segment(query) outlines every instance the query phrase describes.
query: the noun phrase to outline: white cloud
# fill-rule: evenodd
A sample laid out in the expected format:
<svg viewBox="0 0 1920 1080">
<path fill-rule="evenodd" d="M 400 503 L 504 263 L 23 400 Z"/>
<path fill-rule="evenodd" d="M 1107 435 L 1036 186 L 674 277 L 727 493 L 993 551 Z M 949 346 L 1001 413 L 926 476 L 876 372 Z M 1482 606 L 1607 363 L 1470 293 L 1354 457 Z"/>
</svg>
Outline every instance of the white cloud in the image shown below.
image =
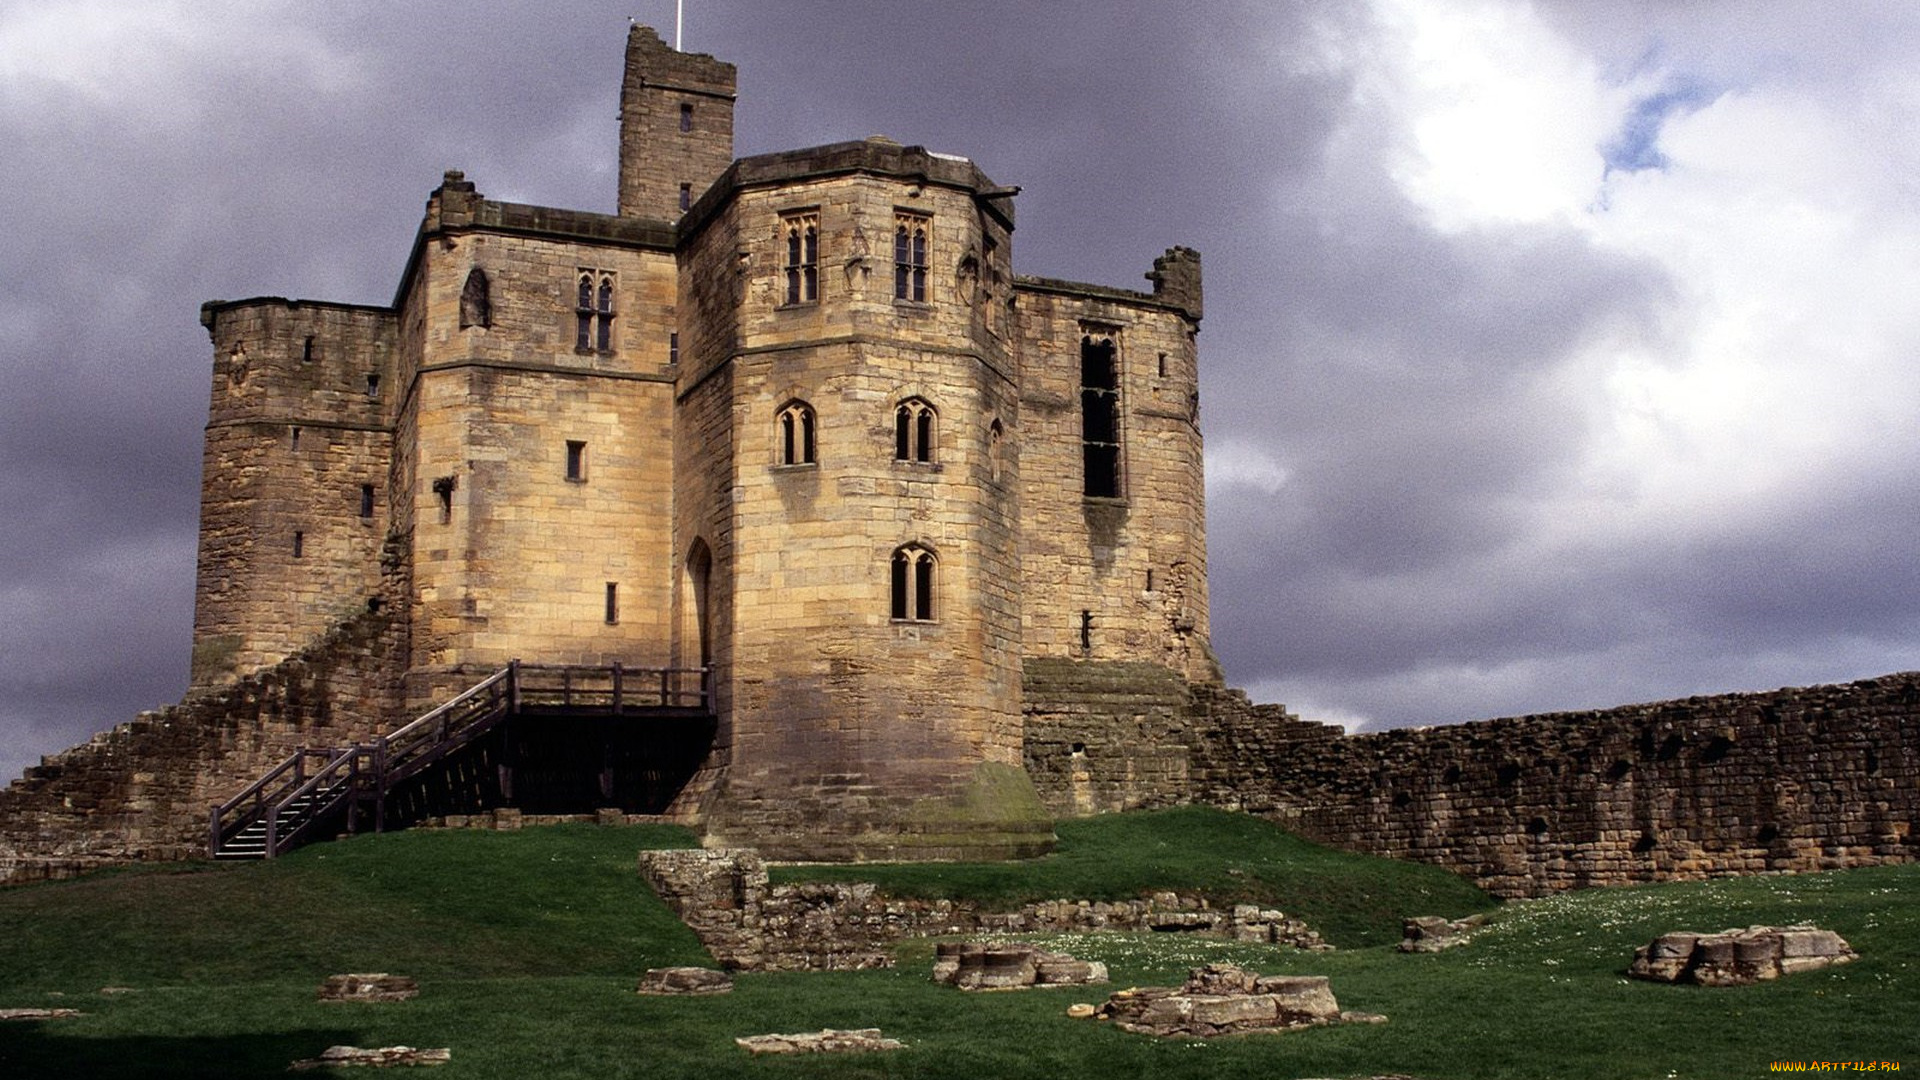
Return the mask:
<svg viewBox="0 0 1920 1080">
<path fill-rule="evenodd" d="M 1270 495 L 1277 494 L 1289 481 L 1289 471 L 1255 441 L 1229 438 L 1209 446 L 1205 452 L 1206 483 L 1210 494 L 1237 487 L 1248 488 Z"/>
</svg>

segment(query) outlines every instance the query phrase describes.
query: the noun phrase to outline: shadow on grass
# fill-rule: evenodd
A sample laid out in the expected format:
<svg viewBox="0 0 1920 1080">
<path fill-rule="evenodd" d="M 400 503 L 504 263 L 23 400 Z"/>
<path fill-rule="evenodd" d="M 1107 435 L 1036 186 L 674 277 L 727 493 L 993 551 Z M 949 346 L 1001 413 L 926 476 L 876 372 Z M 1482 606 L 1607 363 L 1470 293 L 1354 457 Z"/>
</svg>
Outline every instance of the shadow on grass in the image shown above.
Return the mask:
<svg viewBox="0 0 1920 1080">
<path fill-rule="evenodd" d="M 12 1022 L 0 1028 L 0 1076 L 26 1078 L 87 1077 L 142 1078 L 247 1078 L 286 1077 L 292 1061 L 317 1057 L 330 1045 L 355 1044 L 359 1033 L 351 1028 L 294 1030 L 260 1034 L 193 1037 L 134 1036 L 87 1037 L 61 1033 L 58 1021 L 48 1022 Z M 340 1075 L 336 1070 L 311 1073 L 316 1076 Z"/>
</svg>

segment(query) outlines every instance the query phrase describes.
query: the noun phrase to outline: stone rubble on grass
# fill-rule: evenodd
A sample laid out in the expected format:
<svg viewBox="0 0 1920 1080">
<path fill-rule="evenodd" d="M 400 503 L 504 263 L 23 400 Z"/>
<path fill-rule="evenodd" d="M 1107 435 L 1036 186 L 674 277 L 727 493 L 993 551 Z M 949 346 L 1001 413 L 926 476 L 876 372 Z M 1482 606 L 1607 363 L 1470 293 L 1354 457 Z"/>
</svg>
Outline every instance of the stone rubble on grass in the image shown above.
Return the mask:
<svg viewBox="0 0 1920 1080">
<path fill-rule="evenodd" d="M 650 969 L 644 974 L 635 992 L 642 995 L 709 995 L 729 993 L 733 988 L 733 980 L 726 972 L 700 967 L 682 966 Z"/>
<path fill-rule="evenodd" d="M 1403 939 L 1398 946 L 1398 951 L 1406 953 L 1431 953 L 1466 944 L 1473 934 L 1485 923 L 1487 916 L 1483 913 L 1456 920 L 1435 916 L 1410 917 L 1403 920 Z"/>
<path fill-rule="evenodd" d="M 1108 982 L 1108 970 L 1104 962 L 1082 961 L 1065 954 L 1049 951 L 1026 942 L 992 943 L 968 941 L 938 943 L 932 973 L 933 982 L 969 990 L 1019 989 L 1037 986 L 1085 985 Z"/>
<path fill-rule="evenodd" d="M 1380 1022 L 1385 1019 L 1362 1013 L 1342 1014 L 1325 976 L 1263 976 L 1228 963 L 1214 963 L 1193 969 L 1183 986 L 1131 988 L 1114 993 L 1093 1014 L 1127 1031 L 1162 1036 L 1208 1037 L 1259 1031 L 1275 1031 L 1340 1022 Z"/>
<path fill-rule="evenodd" d="M 17 1020 L 63 1019 L 85 1015 L 79 1010 L 68 1008 L 0 1008 L 0 1021 Z"/>
<path fill-rule="evenodd" d="M 762 1054 L 858 1052 L 901 1049 L 905 1045 L 898 1040 L 883 1037 L 879 1028 L 852 1030 L 824 1029 L 818 1033 L 770 1034 L 735 1038 L 736 1044 L 756 1055 Z"/>
<path fill-rule="evenodd" d="M 319 989 L 318 1001 L 390 1002 L 409 1000 L 419 994 L 418 982 L 411 977 L 391 975 L 386 973 L 351 973 L 328 976 Z"/>
<path fill-rule="evenodd" d="M 449 1048 L 421 1049 L 404 1046 L 369 1048 L 338 1045 L 327 1048 L 318 1058 L 298 1060 L 290 1065 L 290 1071 L 304 1071 L 321 1068 L 338 1067 L 375 1067 L 436 1066 L 450 1062 L 451 1053 Z"/>
<path fill-rule="evenodd" d="M 1711 934 L 1672 932 L 1660 935 L 1651 944 L 1637 948 L 1628 974 L 1635 978 L 1672 983 L 1687 982 L 1705 986 L 1744 985 L 1848 962 L 1859 956 L 1837 933 L 1805 924 L 1784 927 L 1754 926 Z"/>
</svg>

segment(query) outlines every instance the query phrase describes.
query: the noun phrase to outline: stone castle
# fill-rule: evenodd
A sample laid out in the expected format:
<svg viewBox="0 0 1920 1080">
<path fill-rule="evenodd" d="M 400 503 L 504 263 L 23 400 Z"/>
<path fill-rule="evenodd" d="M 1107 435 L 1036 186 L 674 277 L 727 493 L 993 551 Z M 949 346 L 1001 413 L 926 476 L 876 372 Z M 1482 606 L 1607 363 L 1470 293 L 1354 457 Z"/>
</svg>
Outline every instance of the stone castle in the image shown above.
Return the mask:
<svg viewBox="0 0 1920 1080">
<path fill-rule="evenodd" d="M 495 202 L 455 171 L 434 191 L 390 307 L 259 298 L 203 306 L 214 349 L 190 696 L 45 762 L 0 795 L 0 881 L 58 876 L 102 862 L 204 854 L 208 809 L 302 746 L 355 744 L 387 732 L 514 662 L 623 671 L 695 688 L 707 725 L 675 740 L 668 783 L 650 735 L 614 753 L 607 728 L 584 735 L 601 748 L 562 765 L 599 771 L 579 810 L 662 813 L 700 828 L 711 845 L 751 845 L 776 858 L 1005 857 L 1045 850 L 1052 817 L 1196 801 L 1249 809 L 1339 846 L 1447 864 L 1508 895 L 1614 882 L 1911 859 L 1920 793 L 1920 678 L 1901 675 L 1854 685 L 1350 737 L 1225 688 L 1209 647 L 1196 337 L 1202 313 L 1199 255 L 1175 246 L 1153 261 L 1144 292 L 1015 275 L 1011 260 L 1016 189 L 995 184 L 972 161 L 881 138 L 733 159 L 734 67 L 633 28 L 626 43 L 616 215 Z M 465 797 L 505 809 L 526 799 L 535 751 L 503 743 L 461 763 Z"/>
<path fill-rule="evenodd" d="M 990 790 L 1023 806 L 1022 669 L 1028 659 L 1141 661 L 1193 679 L 1210 677 L 1195 336 L 1202 310 L 1199 256 L 1177 247 L 1154 262 L 1149 293 L 1014 275 L 1014 195 L 969 160 L 879 138 L 734 160 L 734 66 L 672 49 L 638 26 L 628 36 L 620 125 L 618 214 L 608 215 L 490 201 L 456 171 L 434 192 L 390 308 L 259 298 L 204 306 L 216 358 L 205 458 L 193 686 L 212 689 L 306 649 L 397 578 L 407 642 L 390 660 L 416 712 L 519 658 L 532 663 L 709 668 L 717 727 L 707 783 L 688 790 L 710 830 L 793 855 L 876 855 L 913 845 L 905 818 Z M 1044 842 L 1019 814 L 982 833 L 983 848 Z"/>
</svg>

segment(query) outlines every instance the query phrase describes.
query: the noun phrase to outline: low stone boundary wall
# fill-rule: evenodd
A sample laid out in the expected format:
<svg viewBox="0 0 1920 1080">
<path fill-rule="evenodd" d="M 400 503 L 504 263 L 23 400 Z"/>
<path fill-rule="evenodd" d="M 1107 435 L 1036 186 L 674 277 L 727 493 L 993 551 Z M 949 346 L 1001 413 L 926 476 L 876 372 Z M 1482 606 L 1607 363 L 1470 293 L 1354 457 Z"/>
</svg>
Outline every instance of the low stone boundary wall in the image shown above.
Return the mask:
<svg viewBox="0 0 1920 1080">
<path fill-rule="evenodd" d="M 1027 905 L 1015 912 L 982 912 L 968 902 L 911 900 L 884 896 L 872 883 L 811 883 L 771 886 L 763 859 L 745 849 L 642 851 L 639 862 L 642 875 L 723 967 L 733 970 L 852 970 L 892 966 L 891 947 L 909 937 L 988 932 L 1018 934 L 1065 933 L 1105 930 L 1209 933 L 1249 942 L 1268 942 L 1310 949 L 1329 948 L 1310 927 L 1279 912 L 1242 904 L 1227 910 L 1213 908 L 1199 898 L 1164 892 L 1148 899 L 1113 902 L 1059 900 Z"/>
</svg>

